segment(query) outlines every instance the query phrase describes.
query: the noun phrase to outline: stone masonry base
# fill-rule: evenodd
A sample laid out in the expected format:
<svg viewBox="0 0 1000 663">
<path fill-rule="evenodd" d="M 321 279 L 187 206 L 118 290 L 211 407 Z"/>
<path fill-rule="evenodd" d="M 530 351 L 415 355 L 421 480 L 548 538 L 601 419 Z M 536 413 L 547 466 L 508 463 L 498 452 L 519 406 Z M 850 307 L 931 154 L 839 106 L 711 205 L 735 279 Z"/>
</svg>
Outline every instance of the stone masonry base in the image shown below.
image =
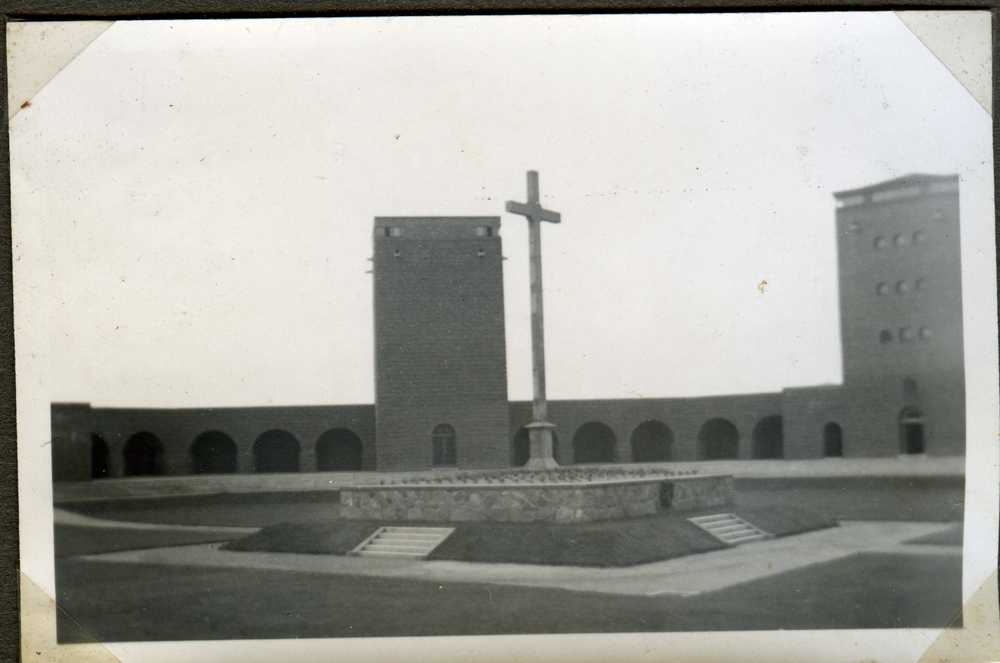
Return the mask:
<svg viewBox="0 0 1000 663">
<path fill-rule="evenodd" d="M 378 520 L 459 522 L 464 521 L 548 522 L 561 523 L 587 522 L 653 515 L 657 513 L 732 504 L 733 482 L 731 475 L 696 475 L 679 477 L 657 477 L 586 482 L 516 485 L 503 484 L 483 485 L 463 485 L 453 484 L 365 486 L 341 489 L 340 515 L 345 518 Z"/>
</svg>

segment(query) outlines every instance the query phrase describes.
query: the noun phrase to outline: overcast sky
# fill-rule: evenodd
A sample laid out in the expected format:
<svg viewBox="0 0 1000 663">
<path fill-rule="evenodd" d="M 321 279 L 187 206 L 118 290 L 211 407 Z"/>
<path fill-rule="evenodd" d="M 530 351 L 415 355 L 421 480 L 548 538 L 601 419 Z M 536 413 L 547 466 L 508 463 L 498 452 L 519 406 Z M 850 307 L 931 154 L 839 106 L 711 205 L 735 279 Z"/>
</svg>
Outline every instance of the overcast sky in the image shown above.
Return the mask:
<svg viewBox="0 0 1000 663">
<path fill-rule="evenodd" d="M 53 400 L 149 407 L 373 402 L 371 234 L 375 215 L 502 215 L 509 391 L 512 399 L 531 399 L 526 221 L 503 212 L 505 199 L 525 200 L 525 170 L 539 170 L 543 206 L 561 212 L 563 223 L 542 227 L 549 398 L 677 396 L 769 391 L 841 381 L 833 193 L 915 172 L 961 175 L 962 223 L 991 223 L 992 162 L 990 117 L 893 14 L 844 14 L 331 19 L 117 22 L 39 93 L 10 123 L 18 285 L 38 293 L 32 304 L 47 330 Z"/>
</svg>

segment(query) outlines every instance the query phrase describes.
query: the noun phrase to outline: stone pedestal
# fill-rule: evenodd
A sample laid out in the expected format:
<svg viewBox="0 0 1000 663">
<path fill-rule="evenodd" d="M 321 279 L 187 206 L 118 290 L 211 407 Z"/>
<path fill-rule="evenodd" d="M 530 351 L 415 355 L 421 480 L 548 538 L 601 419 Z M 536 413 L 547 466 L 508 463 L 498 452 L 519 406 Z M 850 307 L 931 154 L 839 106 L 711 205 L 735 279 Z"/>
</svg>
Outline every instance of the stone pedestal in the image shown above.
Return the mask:
<svg viewBox="0 0 1000 663">
<path fill-rule="evenodd" d="M 524 470 L 535 471 L 555 469 L 558 465 L 553 456 L 552 432 L 556 425 L 547 422 L 533 422 L 526 426 L 529 432 L 529 445 L 530 453 L 528 461 Z"/>
</svg>

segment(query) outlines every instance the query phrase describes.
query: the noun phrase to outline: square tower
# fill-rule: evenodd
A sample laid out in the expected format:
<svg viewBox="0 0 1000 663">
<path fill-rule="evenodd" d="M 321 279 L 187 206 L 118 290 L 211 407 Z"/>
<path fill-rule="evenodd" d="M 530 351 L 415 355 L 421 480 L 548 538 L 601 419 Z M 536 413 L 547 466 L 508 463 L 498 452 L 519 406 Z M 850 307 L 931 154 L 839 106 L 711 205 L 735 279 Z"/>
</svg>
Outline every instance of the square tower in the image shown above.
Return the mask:
<svg viewBox="0 0 1000 663">
<path fill-rule="evenodd" d="M 854 398 L 853 410 L 882 419 L 893 414 L 899 453 L 964 454 L 965 404 L 958 177 L 915 174 L 859 189 L 836 193 L 842 345 L 845 391 Z M 896 451 L 888 446 L 882 452 Z"/>
<path fill-rule="evenodd" d="M 499 217 L 376 217 L 373 242 L 376 428 L 377 466 L 380 471 L 424 470 L 434 467 L 493 468 L 509 466 L 508 437 L 508 413 L 502 261 Z"/>
</svg>

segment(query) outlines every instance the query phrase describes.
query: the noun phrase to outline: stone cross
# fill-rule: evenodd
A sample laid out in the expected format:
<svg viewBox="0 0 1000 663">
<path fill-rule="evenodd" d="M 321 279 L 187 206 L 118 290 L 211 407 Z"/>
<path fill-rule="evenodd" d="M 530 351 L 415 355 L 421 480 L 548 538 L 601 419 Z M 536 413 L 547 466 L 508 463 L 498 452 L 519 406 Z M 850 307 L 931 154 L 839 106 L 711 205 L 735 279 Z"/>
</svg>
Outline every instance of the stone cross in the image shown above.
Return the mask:
<svg viewBox="0 0 1000 663">
<path fill-rule="evenodd" d="M 558 466 L 552 454 L 552 432 L 555 426 L 547 421 L 547 406 L 545 386 L 544 333 L 543 318 L 540 222 L 545 221 L 560 224 L 561 218 L 559 213 L 542 208 L 539 202 L 538 172 L 527 171 L 527 203 L 506 201 L 506 212 L 526 216 L 529 228 L 529 246 L 533 379 L 533 422 L 528 425 L 530 444 L 530 457 L 524 469 L 533 470 L 552 469 Z"/>
</svg>

